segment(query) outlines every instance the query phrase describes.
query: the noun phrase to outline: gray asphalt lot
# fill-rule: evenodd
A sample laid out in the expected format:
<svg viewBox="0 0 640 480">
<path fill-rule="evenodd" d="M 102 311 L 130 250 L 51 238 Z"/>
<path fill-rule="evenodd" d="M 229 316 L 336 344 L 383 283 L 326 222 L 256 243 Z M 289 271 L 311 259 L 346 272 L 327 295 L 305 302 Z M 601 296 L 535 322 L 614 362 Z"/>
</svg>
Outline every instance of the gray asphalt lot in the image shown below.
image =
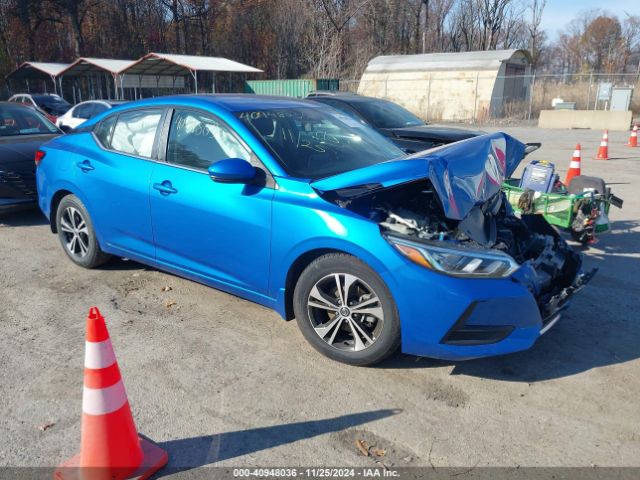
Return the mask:
<svg viewBox="0 0 640 480">
<path fill-rule="evenodd" d="M 327 360 L 307 345 L 294 322 L 285 322 L 270 310 L 216 290 L 129 261 L 117 260 L 98 270 L 86 271 L 70 263 L 38 211 L 0 216 L 0 366 L 0 466 L 54 466 L 76 453 L 79 446 L 85 317 L 90 306 L 97 305 L 105 315 L 139 431 L 160 443 L 170 453 L 170 466 L 182 470 L 176 477 L 210 466 L 375 466 L 375 459 L 361 455 L 354 442 L 361 439 L 385 451 L 382 461 L 393 466 L 640 466 L 640 194 L 640 149 L 625 148 L 627 133 L 610 133 L 610 161 L 593 161 L 602 132 L 541 130 L 536 128 L 504 128 L 522 141 L 544 141 L 544 147 L 531 157 L 555 161 L 564 176 L 576 142 L 583 144 L 583 174 L 602 176 L 625 201 L 623 210 L 611 209 L 613 232 L 603 236 L 598 244 L 584 251 L 587 266 L 601 269 L 592 282 L 575 299 L 565 318 L 528 351 L 503 357 L 463 362 L 444 362 L 399 354 L 377 368 L 354 368 Z"/>
</svg>

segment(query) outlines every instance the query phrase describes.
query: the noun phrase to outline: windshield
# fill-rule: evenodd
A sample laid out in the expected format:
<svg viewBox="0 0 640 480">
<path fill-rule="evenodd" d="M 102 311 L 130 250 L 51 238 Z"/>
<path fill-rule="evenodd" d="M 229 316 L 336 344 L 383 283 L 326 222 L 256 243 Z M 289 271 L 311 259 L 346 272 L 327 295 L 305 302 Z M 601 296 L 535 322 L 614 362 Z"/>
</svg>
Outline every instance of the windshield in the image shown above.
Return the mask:
<svg viewBox="0 0 640 480">
<path fill-rule="evenodd" d="M 71 108 L 70 104 L 60 97 L 55 95 L 33 95 L 32 97 L 36 104 L 48 114 L 61 115 L 67 112 Z"/>
<path fill-rule="evenodd" d="M 0 137 L 23 135 L 59 133 L 58 129 L 41 115 L 32 109 L 17 105 L 5 105 L 0 106 Z"/>
<path fill-rule="evenodd" d="M 343 113 L 333 109 L 320 107 L 300 107 L 240 112 L 236 114 L 273 152 L 288 174 L 296 177 L 315 179 L 321 178 L 405 156 L 404 152 L 373 130 Z"/>
<path fill-rule="evenodd" d="M 378 128 L 399 128 L 413 126 L 424 125 L 424 122 L 404 108 L 394 103 L 383 100 L 372 100 L 370 101 L 361 101 L 355 102 L 351 105 L 359 111 L 364 118 L 371 124 Z"/>
</svg>

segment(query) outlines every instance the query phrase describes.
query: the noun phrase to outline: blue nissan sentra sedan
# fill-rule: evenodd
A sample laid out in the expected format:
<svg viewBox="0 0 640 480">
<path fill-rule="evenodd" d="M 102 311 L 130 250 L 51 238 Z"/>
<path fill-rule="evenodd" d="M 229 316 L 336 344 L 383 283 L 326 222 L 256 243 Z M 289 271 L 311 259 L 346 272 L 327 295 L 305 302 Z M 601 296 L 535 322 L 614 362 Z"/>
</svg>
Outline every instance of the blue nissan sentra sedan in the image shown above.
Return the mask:
<svg viewBox="0 0 640 480">
<path fill-rule="evenodd" d="M 525 155 L 526 145 L 503 133 L 484 135 L 409 156 L 374 131 L 331 107 L 308 101 L 245 95 L 202 95 L 164 97 L 125 104 L 89 121 L 72 133 L 49 142 L 38 155 L 37 182 L 40 206 L 68 257 L 80 267 L 95 268 L 114 256 L 127 257 L 228 292 L 275 309 L 284 319 L 296 318 L 301 332 L 313 347 L 330 358 L 354 365 L 374 365 L 400 348 L 407 353 L 445 359 L 470 359 L 527 349 L 559 319 L 570 298 L 594 273 L 582 273 L 581 259 L 539 215 L 515 217 L 499 188 Z"/>
</svg>

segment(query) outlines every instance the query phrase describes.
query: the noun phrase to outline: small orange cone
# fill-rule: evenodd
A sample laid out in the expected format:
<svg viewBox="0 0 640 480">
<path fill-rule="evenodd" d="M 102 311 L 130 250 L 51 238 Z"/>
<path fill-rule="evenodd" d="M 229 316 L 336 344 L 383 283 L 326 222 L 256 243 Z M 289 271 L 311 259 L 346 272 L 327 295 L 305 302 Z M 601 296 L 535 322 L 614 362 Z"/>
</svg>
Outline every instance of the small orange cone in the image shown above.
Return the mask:
<svg viewBox="0 0 640 480">
<path fill-rule="evenodd" d="M 608 152 L 608 130 L 605 130 L 602 138 L 600 146 L 597 153 L 596 159 L 604 160 L 608 160 L 609 159 Z"/>
<path fill-rule="evenodd" d="M 629 140 L 627 144 L 628 147 L 638 147 L 638 137 L 637 139 L 638 133 L 638 126 L 634 124 L 632 131 L 631 131 Z"/>
<path fill-rule="evenodd" d="M 577 176 L 581 175 L 581 145 L 577 144 L 574 151 L 570 164 L 570 168 L 569 169 L 564 183 L 568 186 L 573 178 Z"/>
<path fill-rule="evenodd" d="M 147 479 L 169 461 L 167 453 L 151 441 L 138 435 L 131 412 L 128 400 L 117 362 L 103 316 L 96 307 L 92 307 L 87 318 L 81 436 L 81 452 L 58 467 L 54 473 L 55 480 L 102 480 Z"/>
</svg>

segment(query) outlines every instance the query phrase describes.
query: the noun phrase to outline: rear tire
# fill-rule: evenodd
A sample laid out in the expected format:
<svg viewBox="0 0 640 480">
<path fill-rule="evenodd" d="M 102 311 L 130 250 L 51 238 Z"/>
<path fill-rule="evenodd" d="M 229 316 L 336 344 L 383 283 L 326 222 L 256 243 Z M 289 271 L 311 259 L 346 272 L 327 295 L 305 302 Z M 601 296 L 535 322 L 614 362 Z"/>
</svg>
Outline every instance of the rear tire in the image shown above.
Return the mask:
<svg viewBox="0 0 640 480">
<path fill-rule="evenodd" d="M 380 277 L 368 266 L 355 257 L 345 254 L 334 253 L 321 256 L 308 265 L 299 278 L 294 291 L 293 306 L 298 325 L 303 335 L 314 348 L 329 358 L 351 365 L 370 366 L 382 361 L 394 353 L 400 345 L 400 323 L 396 307 L 390 292 Z"/>
<path fill-rule="evenodd" d="M 75 264 L 88 269 L 97 267 L 107 262 L 111 257 L 100 249 L 90 216 L 82 202 L 74 195 L 66 195 L 60 202 L 56 211 L 56 225 L 59 239 L 66 254 Z"/>
</svg>

